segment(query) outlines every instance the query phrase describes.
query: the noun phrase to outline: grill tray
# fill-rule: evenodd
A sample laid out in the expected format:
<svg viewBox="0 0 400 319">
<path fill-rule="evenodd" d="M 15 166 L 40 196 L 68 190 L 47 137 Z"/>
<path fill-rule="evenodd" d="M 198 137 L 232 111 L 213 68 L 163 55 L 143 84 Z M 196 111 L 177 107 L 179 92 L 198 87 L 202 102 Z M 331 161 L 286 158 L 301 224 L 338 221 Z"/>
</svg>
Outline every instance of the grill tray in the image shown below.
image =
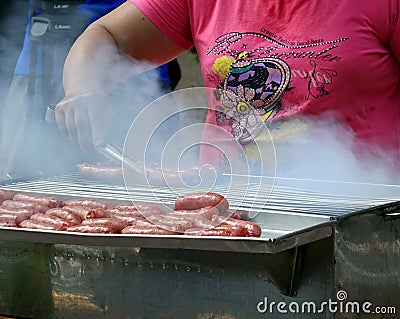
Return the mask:
<svg viewBox="0 0 400 319">
<path fill-rule="evenodd" d="M 397 186 L 361 184 L 344 183 L 287 179 L 276 179 L 272 192 L 266 191 L 264 195 L 253 196 L 259 188 L 259 184 L 236 185 L 227 189 L 226 185 L 217 185 L 211 190 L 225 195 L 233 208 L 249 210 L 252 220 L 258 223 L 262 229 L 261 238 L 213 237 L 175 235 L 174 236 L 162 235 L 86 234 L 1 227 L 0 240 L 7 240 L 46 243 L 101 246 L 208 250 L 259 253 L 276 253 L 328 237 L 332 235 L 332 225 L 343 218 L 362 213 L 369 209 L 395 202 L 399 191 Z M 56 196 L 64 200 L 75 198 L 97 198 L 116 203 L 133 201 L 138 203 L 161 204 L 172 207 L 177 195 L 166 187 L 151 187 L 140 185 L 126 189 L 125 186 L 114 184 L 104 184 L 84 179 L 78 174 L 62 174 L 60 175 L 25 181 L 13 180 L 3 182 L 1 187 L 17 192 L 25 192 Z M 242 189 L 247 189 L 246 198 L 239 200 Z M 191 193 L 190 189 L 179 189 L 179 193 Z M 369 194 L 380 194 L 380 198 L 373 198 Z"/>
</svg>

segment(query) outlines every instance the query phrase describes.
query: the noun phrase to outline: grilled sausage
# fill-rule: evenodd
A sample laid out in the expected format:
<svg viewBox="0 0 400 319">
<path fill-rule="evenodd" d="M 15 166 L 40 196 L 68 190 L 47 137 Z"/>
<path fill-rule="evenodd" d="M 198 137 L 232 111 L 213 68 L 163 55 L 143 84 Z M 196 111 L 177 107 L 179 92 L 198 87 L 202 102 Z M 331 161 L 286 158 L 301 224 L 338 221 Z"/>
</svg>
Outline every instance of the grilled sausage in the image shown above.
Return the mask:
<svg viewBox="0 0 400 319">
<path fill-rule="evenodd" d="M 21 209 L 28 209 L 37 211 L 41 213 L 45 213 L 49 208 L 48 206 L 43 205 L 32 202 L 23 201 L 9 200 L 5 200 L 1 205 L 2 208 L 6 208 L 18 210 Z"/>
<path fill-rule="evenodd" d="M 185 195 L 180 196 L 176 199 L 174 210 L 194 210 L 202 208 L 211 206 L 217 208 L 221 212 L 226 212 L 229 208 L 229 204 L 225 197 L 219 194 L 211 192 L 207 192 L 205 193 L 196 193 Z"/>
<path fill-rule="evenodd" d="M 62 206 L 62 201 L 56 197 L 44 196 L 33 194 L 18 193 L 14 195 L 13 199 L 17 201 L 32 202 L 42 205 L 47 206 L 51 208 L 60 207 Z"/>
<path fill-rule="evenodd" d="M 13 199 L 14 195 L 14 193 L 13 192 L 8 190 L 0 189 L 0 204 L 2 204 L 5 200 L 9 200 Z"/>
<path fill-rule="evenodd" d="M 72 212 L 62 208 L 52 208 L 48 210 L 47 210 L 45 214 L 47 215 L 54 216 L 58 217 L 67 221 L 68 223 L 69 221 L 69 225 L 79 225 L 82 221 L 82 219 L 76 214 Z"/>
</svg>

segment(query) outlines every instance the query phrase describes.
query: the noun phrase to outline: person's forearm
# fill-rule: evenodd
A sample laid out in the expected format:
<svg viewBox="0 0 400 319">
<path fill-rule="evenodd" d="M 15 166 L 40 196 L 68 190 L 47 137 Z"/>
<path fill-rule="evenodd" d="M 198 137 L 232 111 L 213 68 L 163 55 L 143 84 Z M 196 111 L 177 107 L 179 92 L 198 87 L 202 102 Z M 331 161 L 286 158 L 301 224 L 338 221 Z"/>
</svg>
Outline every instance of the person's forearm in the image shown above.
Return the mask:
<svg viewBox="0 0 400 319">
<path fill-rule="evenodd" d="M 63 83 L 66 96 L 75 96 L 89 93 L 96 94 L 109 94 L 118 83 L 136 73 L 142 72 L 151 67 L 145 62 L 139 62 L 120 54 L 118 47 L 110 33 L 105 28 L 100 25 L 92 25 L 80 36 L 71 48 L 65 62 L 63 76 Z"/>
</svg>

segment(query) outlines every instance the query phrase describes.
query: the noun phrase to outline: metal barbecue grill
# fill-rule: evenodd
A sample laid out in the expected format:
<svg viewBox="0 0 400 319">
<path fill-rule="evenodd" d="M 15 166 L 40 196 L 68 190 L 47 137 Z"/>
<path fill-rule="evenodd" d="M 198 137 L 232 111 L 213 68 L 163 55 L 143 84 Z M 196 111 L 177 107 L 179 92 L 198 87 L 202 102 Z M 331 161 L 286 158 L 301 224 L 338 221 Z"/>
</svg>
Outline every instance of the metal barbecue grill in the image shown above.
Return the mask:
<svg viewBox="0 0 400 319">
<path fill-rule="evenodd" d="M 225 194 L 232 208 L 248 210 L 252 219 L 260 225 L 263 231 L 261 238 L 235 238 L 213 237 L 76 234 L 58 232 L 1 228 L 0 237 L 3 248 L 0 257 L 0 273 L 3 283 L 0 287 L 0 313 L 27 318 L 211 318 L 371 318 L 371 314 L 356 306 L 368 301 L 376 308 L 385 309 L 385 315 L 375 318 L 399 318 L 400 304 L 396 294 L 400 288 L 400 224 L 400 188 L 395 185 L 385 185 L 277 178 L 271 192 L 259 192 L 261 186 L 256 183 L 237 184 L 229 188 L 223 184 L 216 185 L 212 191 Z M 58 196 L 63 199 L 76 198 L 99 198 L 117 203 L 131 201 L 172 206 L 177 195 L 166 187 L 146 187 L 139 185 L 126 188 L 122 185 L 101 183 L 84 179 L 78 174 L 62 174 L 33 180 L 5 181 L 1 187 L 9 190 Z M 328 309 L 329 300 L 344 309 Z M 191 193 L 190 189 L 178 189 L 180 193 Z M 241 198 L 244 189 L 248 190 L 246 196 Z"/>
</svg>

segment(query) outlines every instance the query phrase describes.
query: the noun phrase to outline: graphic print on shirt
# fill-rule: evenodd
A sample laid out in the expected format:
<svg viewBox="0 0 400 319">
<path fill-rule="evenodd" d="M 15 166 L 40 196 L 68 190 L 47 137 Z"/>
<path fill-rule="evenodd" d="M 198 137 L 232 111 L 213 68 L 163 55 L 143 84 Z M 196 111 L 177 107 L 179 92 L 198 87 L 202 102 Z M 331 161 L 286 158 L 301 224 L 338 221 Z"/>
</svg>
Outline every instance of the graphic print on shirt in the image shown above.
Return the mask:
<svg viewBox="0 0 400 319">
<path fill-rule="evenodd" d="M 303 104 L 310 104 L 311 100 L 321 98 L 329 94 L 329 88 L 337 74 L 334 64 L 339 62 L 341 57 L 334 53 L 340 43 L 347 40 L 347 38 L 326 41 L 322 39 L 299 41 L 291 41 L 270 32 L 263 28 L 261 33 L 248 32 L 244 33 L 232 32 L 217 38 L 213 47 L 208 50 L 207 54 L 216 56 L 211 70 L 207 72 L 207 79 L 214 83 L 217 89 L 215 95 L 220 110 L 217 114 L 217 124 L 228 128 L 234 138 L 244 145 L 250 143 L 259 133 L 264 124 L 270 128 L 279 126 L 284 118 L 299 111 Z M 297 87 L 302 86 L 297 89 L 307 93 L 301 96 L 302 101 L 291 103 L 289 99 L 282 101 L 286 94 Z M 297 78 L 295 86 L 292 81 Z"/>
</svg>

